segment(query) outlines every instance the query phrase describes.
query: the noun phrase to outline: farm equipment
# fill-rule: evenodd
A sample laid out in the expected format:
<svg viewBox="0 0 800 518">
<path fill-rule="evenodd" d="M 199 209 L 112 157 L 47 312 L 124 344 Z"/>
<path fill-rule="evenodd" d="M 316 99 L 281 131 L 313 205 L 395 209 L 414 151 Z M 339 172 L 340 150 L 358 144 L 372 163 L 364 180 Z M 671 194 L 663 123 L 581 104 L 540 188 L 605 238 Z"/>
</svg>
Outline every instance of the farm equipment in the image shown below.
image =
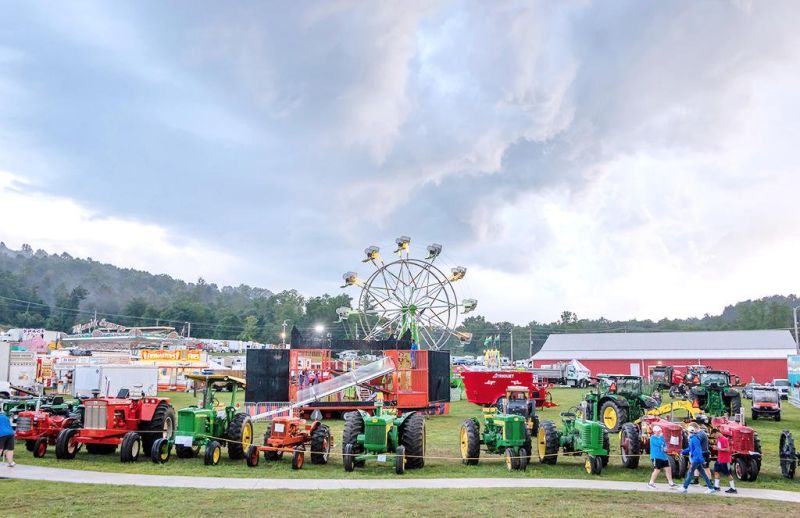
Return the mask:
<svg viewBox="0 0 800 518">
<path fill-rule="evenodd" d="M 624 466 L 630 469 L 638 468 L 640 461 L 640 455 L 650 453 L 650 439 L 656 426 L 660 426 L 667 448 L 666 453 L 673 477 L 680 478 L 685 476 L 688 465 L 688 460 L 681 452 L 683 448 L 688 447 L 688 435 L 681 423 L 674 422 L 652 415 L 645 415 L 636 423 L 624 423 L 619 435 L 621 459 Z"/>
<path fill-rule="evenodd" d="M 139 389 L 129 393 L 128 389 L 122 389 L 117 397 L 99 397 L 99 390 L 94 390 L 93 397 L 83 400 L 83 428 L 65 428 L 56 436 L 55 450 L 57 459 L 73 459 L 82 445 L 86 445 L 87 451 L 91 454 L 112 454 L 120 446 L 120 461 L 125 462 L 136 462 L 142 450 L 148 451 L 159 438 L 171 436 L 174 430 L 175 414 L 168 398 L 156 397 L 143 397 Z"/>
<path fill-rule="evenodd" d="M 507 388 L 505 395 L 499 399 L 496 408 L 484 408 L 484 428 L 481 434 L 479 419 L 472 417 L 463 422 L 460 432 L 460 447 L 462 462 L 467 465 L 478 465 L 481 445 L 485 445 L 489 453 L 505 455 L 506 466 L 509 471 L 526 469 L 532 453 L 532 437 L 538 433 L 539 422 L 535 412 L 535 403 L 530 397 L 528 387 L 512 386 Z"/>
<path fill-rule="evenodd" d="M 540 424 L 537 437 L 539 463 L 556 465 L 560 449 L 566 455 L 586 455 L 584 466 L 587 473 L 599 475 L 608 463 L 610 446 L 608 432 L 601 423 L 578 417 L 574 411 L 560 413 L 564 430 L 559 431 L 553 421 L 549 420 L 544 421 Z"/>
<path fill-rule="evenodd" d="M 170 434 L 156 441 L 149 452 L 154 463 L 164 463 L 169 460 L 174 443 L 177 458 L 192 458 L 198 455 L 201 447 L 205 446 L 204 461 L 205 465 L 217 465 L 221 458 L 221 447 L 227 446 L 229 459 L 239 460 L 244 458 L 253 441 L 253 425 L 249 416 L 243 412 L 238 412 L 236 400 L 237 390 L 245 386 L 245 380 L 231 376 L 214 374 L 200 375 L 187 375 L 188 378 L 204 384 L 203 397 L 199 404 L 180 409 L 177 414 L 177 427 L 173 438 Z M 227 389 L 231 383 L 230 403 L 223 406 L 216 397 L 218 387 Z"/>
<path fill-rule="evenodd" d="M 794 478 L 798 460 L 800 457 L 797 453 L 792 434 L 788 430 L 784 430 L 781 435 L 779 445 L 780 466 L 782 475 L 786 478 L 790 479 Z"/>
<path fill-rule="evenodd" d="M 306 446 L 310 447 L 311 464 L 327 464 L 333 442 L 329 427 L 316 420 L 309 424 L 303 419 L 296 417 L 277 417 L 272 420 L 270 428 L 264 433 L 264 446 L 251 445 L 246 452 L 246 461 L 248 466 L 254 467 L 258 465 L 260 455 L 263 451 L 265 461 L 281 459 L 284 453 L 292 454 L 292 469 L 302 469 L 305 461 Z"/>
<path fill-rule="evenodd" d="M 780 393 L 779 389 L 773 386 L 754 386 L 752 392 L 752 396 L 751 419 L 756 420 L 759 418 L 768 417 L 777 421 L 781 421 L 781 414 Z"/>
<path fill-rule="evenodd" d="M 373 415 L 361 410 L 346 413 L 342 441 L 343 448 L 342 453 L 345 472 L 351 472 L 357 467 L 363 467 L 366 460 L 373 458 L 380 462 L 393 461 L 396 474 L 403 474 L 406 469 L 418 469 L 424 466 L 426 435 L 425 419 L 423 414 L 412 411 L 399 416 L 391 409 L 383 410 L 382 394 L 378 394 Z"/>
<path fill-rule="evenodd" d="M 512 387 L 524 386 L 530 388 L 531 397 L 535 402 L 537 408 L 557 407 L 556 403 L 552 401 L 552 396 L 549 390 L 553 385 L 547 382 L 535 381 L 536 377 L 531 371 L 511 371 L 465 370 L 460 373 L 468 402 L 482 406 L 494 406 L 505 394 L 507 388 Z"/>
<path fill-rule="evenodd" d="M 597 378 L 593 378 L 597 390 L 587 393 L 584 397 L 581 410 L 584 418 L 590 421 L 599 421 L 611 432 L 618 432 L 624 423 L 637 420 L 649 409 L 657 407 L 659 403 L 655 398 L 645 395 L 643 391 L 643 380 L 641 376 L 600 374 Z"/>
<path fill-rule="evenodd" d="M 711 449 L 712 456 L 716 456 L 716 439 L 720 434 L 724 435 L 729 439 L 734 473 L 739 480 L 746 481 L 756 481 L 761 468 L 762 450 L 759 435 L 751 428 L 731 420 L 726 417 L 716 417 L 711 420 L 711 432 L 709 438 L 709 445 Z"/>
<path fill-rule="evenodd" d="M 699 384 L 690 388 L 690 395 L 694 402 L 705 414 L 716 417 L 727 415 L 732 416 L 738 414 L 741 408 L 741 394 L 731 386 L 731 375 L 728 371 L 714 370 L 708 370 L 699 374 Z M 735 378 L 738 385 L 738 377 Z"/>
<path fill-rule="evenodd" d="M 19 440 L 24 440 L 28 451 L 32 451 L 35 458 L 45 457 L 48 445 L 55 446 L 57 437 L 62 430 L 69 428 L 81 428 L 81 415 L 77 411 L 79 402 L 64 403 L 62 396 L 55 396 L 48 405 L 40 405 L 38 409 L 32 410 L 23 410 L 17 415 L 15 436 Z"/>
</svg>

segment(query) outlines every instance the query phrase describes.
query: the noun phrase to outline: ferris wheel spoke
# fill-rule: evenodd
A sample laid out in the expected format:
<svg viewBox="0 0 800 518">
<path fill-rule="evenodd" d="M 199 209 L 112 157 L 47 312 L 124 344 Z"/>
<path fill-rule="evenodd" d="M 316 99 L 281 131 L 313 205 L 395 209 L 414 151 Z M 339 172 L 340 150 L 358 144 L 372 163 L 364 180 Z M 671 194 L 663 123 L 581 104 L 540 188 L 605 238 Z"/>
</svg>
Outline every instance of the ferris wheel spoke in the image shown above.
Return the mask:
<svg viewBox="0 0 800 518">
<path fill-rule="evenodd" d="M 441 325 L 446 328 L 449 326 L 438 316 L 442 313 L 435 313 L 431 315 L 425 315 L 424 318 L 428 320 L 429 323 L 432 323 L 434 319 L 438 320 L 441 324 Z"/>
<path fill-rule="evenodd" d="M 423 338 L 427 335 L 428 349 L 436 347 L 437 344 L 437 340 L 435 340 L 430 332 L 426 327 L 422 326 L 417 326 Z"/>
<path fill-rule="evenodd" d="M 375 336 L 381 332 L 388 328 L 394 323 L 398 321 L 402 317 L 402 313 L 377 327 L 370 332 L 370 336 Z"/>
</svg>

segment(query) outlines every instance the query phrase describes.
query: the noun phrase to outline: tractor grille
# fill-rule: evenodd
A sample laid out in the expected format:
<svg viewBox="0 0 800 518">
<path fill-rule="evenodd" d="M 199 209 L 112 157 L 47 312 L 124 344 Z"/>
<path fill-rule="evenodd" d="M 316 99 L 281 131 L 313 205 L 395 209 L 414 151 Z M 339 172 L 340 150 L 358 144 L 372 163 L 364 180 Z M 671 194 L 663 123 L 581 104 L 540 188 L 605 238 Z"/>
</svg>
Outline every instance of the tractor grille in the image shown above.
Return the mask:
<svg viewBox="0 0 800 518">
<path fill-rule="evenodd" d="M 107 429 L 107 406 L 105 401 L 87 401 L 85 407 L 84 424 L 84 428 L 89 429 Z"/>
<path fill-rule="evenodd" d="M 19 432 L 26 432 L 32 430 L 32 421 L 31 417 L 27 416 L 19 416 L 16 422 L 16 430 Z"/>
<path fill-rule="evenodd" d="M 368 422 L 365 428 L 365 440 L 366 444 L 374 445 L 378 445 L 386 443 L 386 428 L 384 423 L 381 422 L 375 425 L 370 425 Z"/>
<path fill-rule="evenodd" d="M 589 445 L 594 444 L 593 437 L 593 431 L 594 427 L 590 426 L 585 426 L 581 431 L 581 443 L 584 445 Z"/>
<path fill-rule="evenodd" d="M 748 452 L 754 450 L 754 433 L 752 429 L 748 429 L 738 428 L 733 431 L 732 450 L 735 452 Z"/>
</svg>

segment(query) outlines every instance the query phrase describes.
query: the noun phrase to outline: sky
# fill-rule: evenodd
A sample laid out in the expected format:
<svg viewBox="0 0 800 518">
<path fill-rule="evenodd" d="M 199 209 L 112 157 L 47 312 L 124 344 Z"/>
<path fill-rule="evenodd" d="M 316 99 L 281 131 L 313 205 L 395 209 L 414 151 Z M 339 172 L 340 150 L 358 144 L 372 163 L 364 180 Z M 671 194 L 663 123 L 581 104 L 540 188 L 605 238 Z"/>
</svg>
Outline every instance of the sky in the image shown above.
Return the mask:
<svg viewBox="0 0 800 518">
<path fill-rule="evenodd" d="M 412 255 L 424 257 L 427 243 L 443 244 L 442 263 L 467 267 L 467 278 L 456 286 L 460 296 L 478 299 L 478 312 L 492 320 L 549 322 L 568 309 L 585 318 L 670 318 L 719 313 L 727 303 L 779 293 L 800 293 L 797 275 L 800 117 L 800 4 L 790 1 L 528 2 L 195 2 L 48 2 L 4 0 L 0 24 L 0 239 L 13 249 L 21 244 L 192 280 L 298 290 L 307 295 L 339 294 L 344 271 L 370 272 L 361 260 L 365 246 L 376 245 L 390 258 L 396 236 L 411 236 Z"/>
</svg>

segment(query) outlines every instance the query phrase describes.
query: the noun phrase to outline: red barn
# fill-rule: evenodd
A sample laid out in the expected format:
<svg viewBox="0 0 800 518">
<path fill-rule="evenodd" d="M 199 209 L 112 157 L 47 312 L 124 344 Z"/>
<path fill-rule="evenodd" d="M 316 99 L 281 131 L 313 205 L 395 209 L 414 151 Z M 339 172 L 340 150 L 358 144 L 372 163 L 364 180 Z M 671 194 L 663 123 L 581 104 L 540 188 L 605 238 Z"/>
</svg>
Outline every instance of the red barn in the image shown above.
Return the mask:
<svg viewBox="0 0 800 518">
<path fill-rule="evenodd" d="M 532 357 L 534 366 L 538 367 L 560 361 L 579 360 L 595 375 L 601 373 L 628 374 L 648 376 L 652 368 L 659 365 L 685 366 L 695 364 L 710 365 L 713 369 L 727 370 L 741 378 L 742 383 L 749 383 L 752 378 L 761 383 L 777 378 L 787 378 L 787 356 L 797 354 L 797 347 L 789 330 L 747 330 L 740 331 L 659 332 L 629 333 L 551 334 L 540 351 Z"/>
</svg>

